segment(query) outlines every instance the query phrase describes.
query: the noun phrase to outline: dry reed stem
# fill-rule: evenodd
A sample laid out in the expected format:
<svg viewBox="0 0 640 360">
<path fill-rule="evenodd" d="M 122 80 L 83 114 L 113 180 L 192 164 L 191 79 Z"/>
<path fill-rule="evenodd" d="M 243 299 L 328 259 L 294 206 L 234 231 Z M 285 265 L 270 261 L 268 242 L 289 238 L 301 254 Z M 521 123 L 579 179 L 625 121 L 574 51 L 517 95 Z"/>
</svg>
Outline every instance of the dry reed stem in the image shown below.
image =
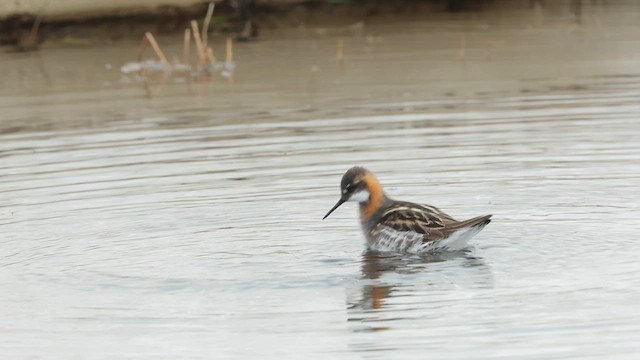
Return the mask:
<svg viewBox="0 0 640 360">
<path fill-rule="evenodd" d="M 140 44 L 138 56 L 138 62 L 142 62 L 144 59 L 144 55 L 146 48 L 148 44 L 148 38 L 145 36 L 144 35 Z"/>
<path fill-rule="evenodd" d="M 207 47 L 207 53 L 208 59 L 212 64 L 216 62 L 216 58 L 214 54 L 213 49 L 211 47 Z"/>
<path fill-rule="evenodd" d="M 198 26 L 196 21 L 192 19 L 191 24 L 193 32 L 194 40 L 196 44 L 199 55 L 199 59 L 198 64 L 201 65 L 205 62 L 206 58 L 205 48 L 204 47 L 198 30 Z"/>
<path fill-rule="evenodd" d="M 458 56 L 459 54 L 459 59 L 464 60 L 466 60 L 466 35 L 463 35 L 461 38 L 459 50 Z"/>
<path fill-rule="evenodd" d="M 340 71 L 344 72 L 346 68 L 345 64 L 344 53 L 344 49 L 345 45 L 344 40 L 343 38 L 339 38 L 337 42 L 337 52 L 336 54 L 339 67 Z"/>
<path fill-rule="evenodd" d="M 146 32 L 145 35 L 161 62 L 166 66 L 170 68 L 172 66 L 171 65 L 160 48 L 154 37 L 151 32 Z"/>
<path fill-rule="evenodd" d="M 231 37 L 227 37 L 226 42 L 226 62 L 232 62 L 233 60 L 233 46 Z"/>
<path fill-rule="evenodd" d="M 344 40 L 345 39 L 339 38 L 337 42 L 337 58 L 339 59 L 343 59 L 344 57 Z"/>
<path fill-rule="evenodd" d="M 190 44 L 191 30 L 187 28 L 184 32 L 183 51 L 183 64 L 188 65 L 190 64 Z"/>
<path fill-rule="evenodd" d="M 214 55 L 213 50 L 211 47 L 208 47 L 207 50 L 207 55 L 212 66 L 214 65 L 216 60 Z"/>
<path fill-rule="evenodd" d="M 37 16 L 32 26 L 29 36 L 28 35 L 27 45 L 33 47 L 37 46 L 37 36 L 42 19 L 42 16 Z"/>
<path fill-rule="evenodd" d="M 215 7 L 215 5 L 212 1 L 209 5 L 204 21 L 202 31 L 202 41 L 205 48 L 209 47 L 208 46 L 208 29 Z"/>
<path fill-rule="evenodd" d="M 233 44 L 232 39 L 231 37 L 227 37 L 226 42 L 226 63 L 230 65 L 233 61 Z M 230 76 L 228 78 L 228 82 L 230 85 L 234 85 L 235 80 L 234 82 L 233 68 L 230 72 Z"/>
<path fill-rule="evenodd" d="M 149 42 L 147 37 L 145 36 L 144 35 L 140 44 L 138 56 L 138 62 L 141 64 L 144 59 L 145 51 L 147 46 Z M 145 73 L 145 70 L 143 66 L 141 66 L 139 71 L 138 72 L 138 76 L 143 77 Z"/>
</svg>

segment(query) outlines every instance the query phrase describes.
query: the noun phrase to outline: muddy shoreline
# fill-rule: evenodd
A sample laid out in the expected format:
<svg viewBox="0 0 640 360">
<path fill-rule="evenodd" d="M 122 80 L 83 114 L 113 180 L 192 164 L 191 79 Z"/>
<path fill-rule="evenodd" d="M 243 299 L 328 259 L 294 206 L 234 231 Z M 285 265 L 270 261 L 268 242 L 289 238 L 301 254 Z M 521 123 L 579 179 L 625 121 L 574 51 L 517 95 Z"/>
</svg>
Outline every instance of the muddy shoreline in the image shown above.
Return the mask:
<svg viewBox="0 0 640 360">
<path fill-rule="evenodd" d="M 40 17 L 36 14 L 17 14 L 0 20 L 0 50 L 34 50 L 43 44 L 63 42 L 73 44 L 108 42 L 141 37 L 146 30 L 158 34 L 177 34 L 187 28 L 192 19 L 202 19 L 207 10 L 208 3 L 204 3 L 188 7 L 162 6 L 151 12 L 147 10 L 136 10 L 106 15 L 97 15 L 59 19 L 48 19 Z M 315 0 L 293 3 L 256 2 L 250 9 L 250 20 L 256 28 L 252 37 L 257 37 L 260 30 L 269 30 L 285 28 L 298 28 L 308 26 L 344 26 L 369 20 L 381 20 L 392 17 L 417 17 L 427 14 L 472 11 L 479 11 L 489 6 L 496 5 L 496 1 L 436 0 L 426 1 L 414 0 L 384 1 L 376 0 L 352 1 L 328 1 Z M 229 2 L 217 3 L 212 25 L 211 32 L 231 34 L 237 37 L 242 31 L 246 21 L 237 6 Z"/>
</svg>

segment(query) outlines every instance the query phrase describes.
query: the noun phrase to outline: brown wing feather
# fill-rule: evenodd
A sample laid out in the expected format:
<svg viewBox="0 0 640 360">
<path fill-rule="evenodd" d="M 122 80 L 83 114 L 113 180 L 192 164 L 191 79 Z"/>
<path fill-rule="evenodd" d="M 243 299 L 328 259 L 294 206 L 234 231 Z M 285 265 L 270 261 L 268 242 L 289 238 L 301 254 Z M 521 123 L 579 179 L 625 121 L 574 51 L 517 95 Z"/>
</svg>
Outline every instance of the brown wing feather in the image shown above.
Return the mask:
<svg viewBox="0 0 640 360">
<path fill-rule="evenodd" d="M 446 223 L 455 222 L 453 218 L 434 207 L 410 203 L 400 202 L 388 209 L 383 213 L 380 221 L 380 225 L 389 227 L 397 231 L 412 231 L 423 235 L 425 241 L 434 241 L 444 238 Z"/>
<path fill-rule="evenodd" d="M 384 212 L 379 223 L 383 226 L 389 227 L 397 231 L 412 231 L 423 235 L 423 241 L 427 242 L 440 240 L 446 237 L 450 234 L 460 229 L 481 225 L 488 224 L 492 215 L 481 216 L 462 221 L 458 221 L 436 208 L 428 205 L 422 205 L 404 202 L 399 202 Z"/>
</svg>

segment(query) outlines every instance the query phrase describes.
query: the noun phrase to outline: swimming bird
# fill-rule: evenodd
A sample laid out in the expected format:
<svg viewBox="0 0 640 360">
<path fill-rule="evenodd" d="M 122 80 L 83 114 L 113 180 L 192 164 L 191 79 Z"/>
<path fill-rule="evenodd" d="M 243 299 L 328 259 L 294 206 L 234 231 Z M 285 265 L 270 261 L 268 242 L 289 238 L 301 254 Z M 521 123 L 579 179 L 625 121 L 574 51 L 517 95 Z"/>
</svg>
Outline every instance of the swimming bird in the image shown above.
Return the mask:
<svg viewBox="0 0 640 360">
<path fill-rule="evenodd" d="M 343 176 L 341 182 L 341 197 L 335 205 L 322 219 L 325 219 L 342 204 L 348 201 L 359 202 L 361 225 L 367 241 L 367 249 L 371 250 L 416 253 L 461 250 L 465 248 L 469 240 L 484 228 L 490 221 L 491 215 L 478 216 L 464 221 L 459 221 L 450 216 L 433 206 L 394 200 L 386 196 L 380 183 L 372 173 L 363 167 L 355 166 L 348 170 Z"/>
</svg>

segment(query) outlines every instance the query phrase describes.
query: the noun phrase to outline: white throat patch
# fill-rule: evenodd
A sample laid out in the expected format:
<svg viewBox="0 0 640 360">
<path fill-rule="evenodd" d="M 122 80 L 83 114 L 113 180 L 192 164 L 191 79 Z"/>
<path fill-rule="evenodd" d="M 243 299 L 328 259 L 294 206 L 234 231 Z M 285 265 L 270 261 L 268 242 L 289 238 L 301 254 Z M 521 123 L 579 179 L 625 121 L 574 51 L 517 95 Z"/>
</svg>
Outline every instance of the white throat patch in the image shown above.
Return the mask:
<svg viewBox="0 0 640 360">
<path fill-rule="evenodd" d="M 361 203 L 364 202 L 368 202 L 370 197 L 370 193 L 366 190 L 362 190 L 358 192 L 353 194 L 348 201 L 352 201 Z"/>
</svg>

